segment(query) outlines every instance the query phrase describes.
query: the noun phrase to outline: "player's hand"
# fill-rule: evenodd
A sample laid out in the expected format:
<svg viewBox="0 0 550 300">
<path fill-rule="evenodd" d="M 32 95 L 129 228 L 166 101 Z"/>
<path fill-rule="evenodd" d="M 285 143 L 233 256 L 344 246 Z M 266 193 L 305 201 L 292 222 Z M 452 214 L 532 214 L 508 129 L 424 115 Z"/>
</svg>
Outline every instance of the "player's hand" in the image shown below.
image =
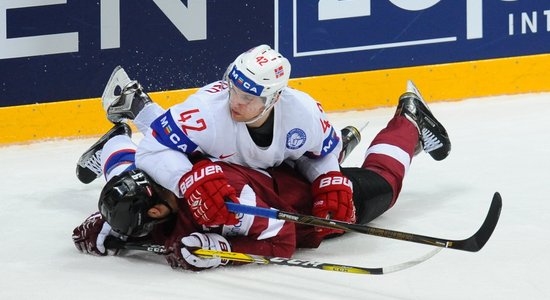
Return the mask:
<svg viewBox="0 0 550 300">
<path fill-rule="evenodd" d="M 106 251 L 104 244 L 105 239 L 109 236 L 113 236 L 117 238 L 125 240 L 127 238 L 111 230 L 111 226 L 104 220 L 98 211 L 90 216 L 79 226 L 74 229 L 73 232 L 72 238 L 76 248 L 81 252 L 99 256 L 104 256 L 108 254 L 116 255 L 119 250 Z"/>
<path fill-rule="evenodd" d="M 353 194 L 351 181 L 340 172 L 336 171 L 331 171 L 326 174 L 320 175 L 312 184 L 312 193 L 314 202 L 312 211 L 313 215 L 322 218 L 332 219 L 346 222 L 355 223 L 355 209 L 352 197 Z M 317 227 L 317 231 L 324 236 L 335 233 L 342 233 L 343 231 Z"/>
<path fill-rule="evenodd" d="M 195 232 L 190 235 L 177 240 L 171 245 L 167 246 L 168 253 L 165 257 L 173 269 L 180 268 L 197 271 L 213 268 L 217 267 L 221 265 L 225 265 L 229 262 L 218 257 L 212 258 L 202 258 L 193 254 L 192 251 L 196 249 L 201 249 L 223 251 L 231 251 L 230 243 L 221 235 L 213 233 L 201 233 Z"/>
<path fill-rule="evenodd" d="M 221 167 L 208 160 L 202 160 L 193 165 L 192 170 L 185 174 L 180 181 L 180 189 L 190 208 L 196 222 L 201 225 L 210 226 L 226 224 L 227 225 L 234 225 L 239 222 L 235 214 L 228 211 L 224 200 L 230 200 L 236 203 L 240 203 L 237 198 L 235 189 L 229 185 Z"/>
</svg>

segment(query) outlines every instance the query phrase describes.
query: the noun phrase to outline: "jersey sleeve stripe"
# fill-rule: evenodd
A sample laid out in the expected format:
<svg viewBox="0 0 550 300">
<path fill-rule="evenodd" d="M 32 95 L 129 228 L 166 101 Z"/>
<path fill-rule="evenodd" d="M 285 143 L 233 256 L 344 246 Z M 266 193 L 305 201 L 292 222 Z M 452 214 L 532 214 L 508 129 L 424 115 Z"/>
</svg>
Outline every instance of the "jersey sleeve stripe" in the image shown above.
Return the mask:
<svg viewBox="0 0 550 300">
<path fill-rule="evenodd" d="M 259 240 L 268 239 L 277 236 L 283 227 L 285 221 L 281 220 L 273 219 L 268 219 L 268 224 L 266 229 L 261 232 L 257 239 Z"/>
</svg>

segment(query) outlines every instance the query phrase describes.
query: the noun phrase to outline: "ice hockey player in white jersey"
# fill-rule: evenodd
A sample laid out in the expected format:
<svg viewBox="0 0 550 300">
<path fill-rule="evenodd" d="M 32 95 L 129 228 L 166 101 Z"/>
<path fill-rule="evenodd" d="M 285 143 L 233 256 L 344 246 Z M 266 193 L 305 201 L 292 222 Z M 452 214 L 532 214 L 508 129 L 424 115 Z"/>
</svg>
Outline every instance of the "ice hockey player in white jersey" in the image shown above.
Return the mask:
<svg viewBox="0 0 550 300">
<path fill-rule="evenodd" d="M 267 45 L 261 45 L 243 53 L 228 67 L 223 80 L 212 83 L 202 88 L 183 102 L 172 107 L 166 111 L 145 97 L 142 105 L 132 115 L 131 110 L 117 109 L 123 106 L 122 99 L 114 103 L 110 94 L 104 95 L 104 105 L 112 121 L 135 118 L 134 122 L 145 136 L 137 151 L 136 164 L 156 181 L 177 195 L 195 203 L 197 220 L 207 226 L 236 221 L 235 217 L 226 210 L 224 202 L 228 198 L 239 201 L 221 188 L 227 185 L 220 170 L 215 168 L 210 160 L 219 160 L 257 169 L 266 169 L 287 162 L 294 164 L 309 181 L 314 183 L 315 205 L 315 216 L 330 217 L 346 222 L 354 221 L 351 183 L 341 174 L 338 160 L 341 148 L 340 136 L 330 123 L 320 104 L 303 92 L 287 87 L 291 69 L 288 60 Z M 128 87 L 128 82 L 113 80 L 119 83 L 127 95 L 134 95 Z M 191 158 L 200 153 L 210 158 L 197 164 Z M 141 92 L 138 83 L 130 83 L 134 92 Z M 200 179 L 205 183 L 196 183 Z M 118 76 L 115 71 L 113 78 Z"/>
</svg>

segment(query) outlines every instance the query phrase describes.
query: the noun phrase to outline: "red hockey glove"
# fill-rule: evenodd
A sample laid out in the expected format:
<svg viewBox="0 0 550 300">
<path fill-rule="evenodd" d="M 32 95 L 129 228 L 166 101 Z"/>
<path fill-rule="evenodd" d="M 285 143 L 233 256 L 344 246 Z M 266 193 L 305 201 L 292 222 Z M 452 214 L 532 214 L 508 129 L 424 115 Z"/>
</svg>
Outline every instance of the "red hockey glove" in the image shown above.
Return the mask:
<svg viewBox="0 0 550 300">
<path fill-rule="evenodd" d="M 196 222 L 201 225 L 210 226 L 226 224 L 227 225 L 234 225 L 239 222 L 234 213 L 229 212 L 225 204 L 227 198 L 236 203 L 240 203 L 237 198 L 235 189 L 229 185 L 221 167 L 208 160 L 202 160 L 195 164 L 192 169 L 182 177 L 179 184 L 180 189 L 190 208 Z"/>
<path fill-rule="evenodd" d="M 355 223 L 355 209 L 352 198 L 352 182 L 340 172 L 336 171 L 332 171 L 320 176 L 312 183 L 312 193 L 314 201 L 312 211 L 313 215 L 322 218 L 327 218 L 347 222 Z M 323 228 L 318 227 L 317 231 L 323 236 L 334 233 L 343 233 L 343 231 Z"/>
<path fill-rule="evenodd" d="M 218 234 L 212 233 L 203 233 L 195 232 L 190 235 L 177 240 L 171 245 L 167 245 L 168 253 L 165 257 L 167 261 L 173 269 L 180 268 L 197 271 L 206 269 L 215 268 L 221 265 L 225 265 L 229 262 L 218 257 L 208 258 L 202 258 L 197 256 L 192 253 L 193 250 L 200 248 L 208 250 L 227 251 L 231 251 L 231 247 L 226 238 Z"/>
<path fill-rule="evenodd" d="M 99 256 L 110 254 L 116 255 L 119 250 L 106 251 L 104 244 L 105 239 L 109 236 L 113 236 L 117 238 L 125 240 L 127 238 L 111 230 L 110 224 L 106 223 L 99 212 L 96 212 L 89 217 L 79 226 L 74 229 L 73 232 L 72 238 L 76 248 L 81 252 Z"/>
</svg>

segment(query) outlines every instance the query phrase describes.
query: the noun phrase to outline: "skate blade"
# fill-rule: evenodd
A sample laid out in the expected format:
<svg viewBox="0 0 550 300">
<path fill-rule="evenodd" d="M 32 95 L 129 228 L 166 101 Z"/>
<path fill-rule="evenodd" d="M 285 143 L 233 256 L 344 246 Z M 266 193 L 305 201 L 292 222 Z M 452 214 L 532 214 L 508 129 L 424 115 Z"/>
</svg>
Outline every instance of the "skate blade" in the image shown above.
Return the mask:
<svg viewBox="0 0 550 300">
<path fill-rule="evenodd" d="M 121 94 L 117 95 L 115 92 L 118 87 L 119 94 L 127 84 L 131 82 L 131 80 L 127 74 L 121 66 L 117 66 L 112 73 L 103 93 L 102 98 L 102 104 L 105 111 L 107 111 L 109 107 Z"/>
<path fill-rule="evenodd" d="M 420 92 L 416 86 L 413 82 L 412 80 L 408 80 L 407 83 L 407 92 L 413 93 L 417 95 L 419 97 L 422 102 L 426 103 Z"/>
</svg>

